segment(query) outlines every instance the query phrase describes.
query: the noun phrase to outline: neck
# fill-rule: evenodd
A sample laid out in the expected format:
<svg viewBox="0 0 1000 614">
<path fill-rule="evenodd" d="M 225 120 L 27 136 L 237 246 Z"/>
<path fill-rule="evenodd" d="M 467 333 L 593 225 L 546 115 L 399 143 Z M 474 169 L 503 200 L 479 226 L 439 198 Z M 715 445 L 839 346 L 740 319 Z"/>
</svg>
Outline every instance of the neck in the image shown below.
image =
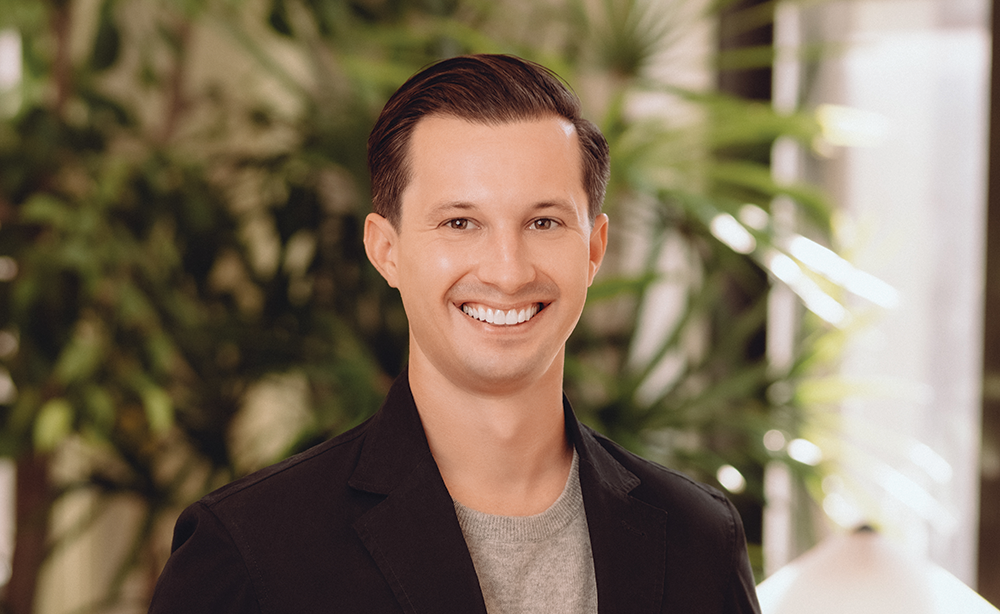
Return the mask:
<svg viewBox="0 0 1000 614">
<path fill-rule="evenodd" d="M 473 391 L 455 385 L 425 361 L 414 360 L 412 354 L 409 363 L 411 389 L 421 418 L 431 451 L 452 497 L 467 507 L 491 514 L 518 516 L 537 514 L 549 508 L 563 490 L 571 466 L 572 450 L 566 438 L 562 398 L 562 360 L 555 361 L 552 368 L 539 378 L 520 387 L 508 387 L 501 392 Z"/>
</svg>

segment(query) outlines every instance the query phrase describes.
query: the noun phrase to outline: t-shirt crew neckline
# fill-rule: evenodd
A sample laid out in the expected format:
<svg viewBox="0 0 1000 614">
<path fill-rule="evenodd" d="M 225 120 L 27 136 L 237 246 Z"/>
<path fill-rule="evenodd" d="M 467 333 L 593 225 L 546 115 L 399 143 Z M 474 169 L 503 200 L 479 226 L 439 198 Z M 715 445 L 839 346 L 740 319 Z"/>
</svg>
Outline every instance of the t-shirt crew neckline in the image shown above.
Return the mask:
<svg viewBox="0 0 1000 614">
<path fill-rule="evenodd" d="M 518 542 L 537 542 L 550 538 L 566 527 L 581 511 L 583 502 L 579 476 L 579 456 L 574 448 L 570 473 L 563 490 L 555 502 L 546 510 L 538 514 L 526 516 L 506 516 L 485 513 L 468 507 L 453 499 L 459 522 L 464 534 L 470 537 L 491 541 Z"/>
</svg>

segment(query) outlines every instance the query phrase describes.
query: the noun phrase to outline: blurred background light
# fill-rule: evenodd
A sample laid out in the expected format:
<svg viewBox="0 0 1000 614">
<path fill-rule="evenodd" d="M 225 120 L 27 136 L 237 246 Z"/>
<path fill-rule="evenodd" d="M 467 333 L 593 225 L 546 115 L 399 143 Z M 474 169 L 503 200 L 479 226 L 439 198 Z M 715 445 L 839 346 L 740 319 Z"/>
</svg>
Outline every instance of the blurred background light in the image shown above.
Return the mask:
<svg viewBox="0 0 1000 614">
<path fill-rule="evenodd" d="M 752 235 L 730 214 L 719 214 L 712 219 L 710 225 L 710 229 L 713 235 L 736 252 L 743 254 L 748 254 L 753 252 L 756 248 L 756 241 Z"/>
<path fill-rule="evenodd" d="M 890 131 L 888 118 L 881 114 L 857 108 L 833 104 L 822 104 L 817 107 L 816 113 L 817 119 L 821 127 L 823 139 L 829 144 L 837 146 L 864 147 L 874 147 L 885 141 Z"/>
<path fill-rule="evenodd" d="M 19 84 L 22 76 L 22 56 L 20 36 L 16 30 L 3 28 L 0 32 L 0 90 L 13 88 Z"/>
<path fill-rule="evenodd" d="M 7 358 L 15 354 L 19 346 L 17 335 L 7 330 L 0 330 L 0 358 Z"/>
<path fill-rule="evenodd" d="M 825 321 L 837 327 L 844 327 L 849 323 L 850 317 L 846 309 L 818 286 L 815 282 L 806 276 L 799 265 L 790 257 L 773 249 L 765 259 L 765 264 L 775 277 L 782 281 L 800 297 L 807 308 Z"/>
<path fill-rule="evenodd" d="M 17 262 L 12 258 L 8 256 L 2 256 L 0 259 L 0 281 L 11 281 L 17 276 L 18 268 Z"/>
<path fill-rule="evenodd" d="M 771 429 L 764 434 L 763 441 L 764 447 L 773 452 L 778 452 L 784 449 L 787 442 L 784 433 L 776 429 Z"/>
<path fill-rule="evenodd" d="M 787 448 L 789 457 L 798 462 L 811 466 L 816 466 L 822 461 L 823 457 L 822 450 L 815 444 L 805 439 L 799 438 L 793 440 L 789 443 Z"/>
<path fill-rule="evenodd" d="M 763 209 L 756 205 L 747 203 L 740 207 L 738 214 L 739 220 L 745 225 L 755 230 L 762 231 L 766 229 L 770 223 L 770 215 Z"/>
<path fill-rule="evenodd" d="M 952 466 L 940 455 L 927 445 L 921 442 L 913 442 L 909 451 L 908 458 L 915 464 L 922 469 L 935 481 L 940 484 L 945 484 L 951 481 L 953 474 Z"/>
<path fill-rule="evenodd" d="M 16 91 L 22 79 L 22 73 L 23 55 L 20 35 L 16 30 L 8 28 L 0 30 L 0 117 L 14 115 L 20 105 L 20 97 Z"/>
<path fill-rule="evenodd" d="M 893 287 L 873 275 L 857 269 L 849 262 L 831 250 L 801 235 L 796 235 L 788 244 L 789 253 L 808 267 L 851 292 L 876 304 L 886 308 L 896 307 L 899 302 L 899 294 Z"/>
<path fill-rule="evenodd" d="M 727 490 L 736 494 L 742 493 L 746 487 L 746 480 L 740 471 L 731 465 L 726 464 L 719 468 L 716 475 L 718 482 Z"/>
</svg>

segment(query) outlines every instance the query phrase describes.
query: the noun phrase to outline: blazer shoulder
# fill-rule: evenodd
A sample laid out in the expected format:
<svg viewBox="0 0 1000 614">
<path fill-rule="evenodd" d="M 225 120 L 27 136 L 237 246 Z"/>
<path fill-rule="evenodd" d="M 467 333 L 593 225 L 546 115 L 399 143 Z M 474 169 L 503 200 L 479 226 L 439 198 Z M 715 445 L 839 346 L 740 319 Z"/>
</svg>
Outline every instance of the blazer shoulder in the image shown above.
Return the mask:
<svg viewBox="0 0 1000 614">
<path fill-rule="evenodd" d="M 739 513 L 730 501 L 719 490 L 701 483 L 682 473 L 636 455 L 590 429 L 583 428 L 583 437 L 591 435 L 593 440 L 584 445 L 590 448 L 595 461 L 612 480 L 606 483 L 621 490 L 634 507 L 658 511 L 664 520 L 664 541 L 667 553 L 665 575 L 667 579 L 663 611 L 694 612 L 759 613 L 754 587 L 754 580 L 747 553 L 745 534 Z"/>
<path fill-rule="evenodd" d="M 615 442 L 591 429 L 585 427 L 595 438 L 603 449 L 608 453 L 624 468 L 636 476 L 640 482 L 629 494 L 653 507 L 660 508 L 672 515 L 687 517 L 701 521 L 720 521 L 724 523 L 732 522 L 735 510 L 727 497 L 717 489 L 700 482 L 677 470 L 669 468 L 631 452 Z"/>
<path fill-rule="evenodd" d="M 250 497 L 254 498 L 265 497 L 272 491 L 305 484 L 314 485 L 320 482 L 335 481 L 340 474 L 344 483 L 354 466 L 371 421 L 371 418 L 350 430 L 281 461 L 233 481 L 205 495 L 199 502 L 212 510 L 230 499 Z"/>
</svg>

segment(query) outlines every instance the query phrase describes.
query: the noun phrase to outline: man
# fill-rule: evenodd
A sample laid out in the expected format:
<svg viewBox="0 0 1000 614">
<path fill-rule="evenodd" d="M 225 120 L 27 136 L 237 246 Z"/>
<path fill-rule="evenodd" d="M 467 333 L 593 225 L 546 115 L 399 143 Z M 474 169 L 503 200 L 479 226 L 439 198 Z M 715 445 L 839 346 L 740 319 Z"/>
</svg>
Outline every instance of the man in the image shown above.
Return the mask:
<svg viewBox="0 0 1000 614">
<path fill-rule="evenodd" d="M 607 143 L 596 127 L 580 117 L 578 100 L 545 68 L 508 56 L 471 56 L 442 61 L 413 76 L 387 103 L 368 141 L 375 211 L 366 220 L 365 243 L 370 261 L 400 294 L 409 320 L 410 350 L 407 370 L 397 379 L 380 411 L 363 426 L 211 494 L 182 513 L 175 530 L 173 550 L 156 590 L 150 612 L 486 612 L 605 612 L 741 613 L 758 611 L 741 522 L 732 505 L 717 492 L 627 452 L 578 423 L 562 394 L 565 342 L 575 326 L 607 245 L 608 218 L 600 212 L 609 168 Z"/>
</svg>

